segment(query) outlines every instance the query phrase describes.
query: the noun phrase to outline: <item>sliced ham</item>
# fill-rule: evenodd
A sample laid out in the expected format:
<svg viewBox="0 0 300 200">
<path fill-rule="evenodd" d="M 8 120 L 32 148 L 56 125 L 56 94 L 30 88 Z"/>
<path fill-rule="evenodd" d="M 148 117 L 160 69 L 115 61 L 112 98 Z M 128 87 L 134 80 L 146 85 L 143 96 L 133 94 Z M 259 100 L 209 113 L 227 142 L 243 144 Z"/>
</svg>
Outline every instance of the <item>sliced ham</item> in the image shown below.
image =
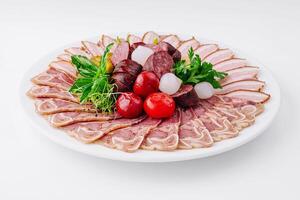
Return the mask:
<svg viewBox="0 0 300 200">
<path fill-rule="evenodd" d="M 223 72 L 234 69 L 244 67 L 247 65 L 247 61 L 245 59 L 233 58 L 232 59 L 226 60 L 215 65 L 214 64 L 214 69 L 218 71 L 222 71 Z"/>
<path fill-rule="evenodd" d="M 60 89 L 55 87 L 43 86 L 33 86 L 26 94 L 32 98 L 56 98 L 71 101 L 77 103 L 79 102 L 78 98 L 74 97 L 71 93 L 65 90 Z"/>
<path fill-rule="evenodd" d="M 130 49 L 129 44 L 129 43 L 124 41 L 117 44 L 117 45 L 113 51 L 113 56 L 112 54 L 111 60 L 114 66 L 116 65 L 123 60 L 127 59 L 128 58 Z"/>
<path fill-rule="evenodd" d="M 255 80 L 240 80 L 242 81 L 238 81 L 232 82 L 228 84 L 222 86 L 222 89 L 216 90 L 215 94 L 224 94 L 237 90 L 246 90 L 259 91 L 263 88 L 265 84 L 263 81 Z"/>
<path fill-rule="evenodd" d="M 232 51 L 228 49 L 220 49 L 215 52 L 211 54 L 205 58 L 204 57 L 204 61 L 208 62 L 214 65 L 216 65 L 216 64 L 232 58 L 233 58 L 234 55 Z"/>
<path fill-rule="evenodd" d="M 73 55 L 79 55 L 84 56 L 88 58 L 91 58 L 91 55 L 89 54 L 81 48 L 77 47 L 70 47 L 72 48 L 65 49 L 65 52 L 70 54 Z"/>
<path fill-rule="evenodd" d="M 64 61 L 54 61 L 49 64 L 49 67 L 67 74 L 68 75 L 74 78 L 78 77 L 77 76 L 77 70 L 70 62 Z"/>
<path fill-rule="evenodd" d="M 174 48 L 178 48 L 180 44 L 181 41 L 180 40 L 177 35 L 168 35 L 166 36 L 161 40 L 168 43 L 174 47 Z"/>
<path fill-rule="evenodd" d="M 56 87 L 62 89 L 67 90 L 70 88 L 74 81 L 75 80 L 64 73 L 58 71 L 50 68 L 45 72 L 43 72 L 39 74 L 31 79 L 32 82 L 38 85 L 42 85 Z"/>
<path fill-rule="evenodd" d="M 58 60 L 67 61 L 67 62 L 71 62 L 71 55 L 67 53 L 62 53 L 64 54 L 61 54 L 58 56 L 57 57 Z"/>
<path fill-rule="evenodd" d="M 148 117 L 147 119 L 141 122 L 130 127 L 119 129 L 109 133 L 109 134 L 101 138 L 100 142 L 106 146 L 128 152 L 133 152 L 137 150 L 139 148 L 143 141 L 146 135 L 153 129 L 158 126 L 158 124 L 162 121 L 159 119 L 153 119 Z"/>
<path fill-rule="evenodd" d="M 143 142 L 141 146 L 142 149 L 151 150 L 174 150 L 177 148 L 179 139 L 178 134 L 179 126 L 181 122 L 181 110 L 177 110 L 173 116 L 167 119 L 163 120 L 163 122 L 158 126 L 150 131 L 148 135 Z"/>
<path fill-rule="evenodd" d="M 134 119 L 124 119 L 126 118 L 117 119 L 106 121 L 98 122 L 100 121 L 89 122 L 85 122 L 77 123 L 67 126 L 63 127 L 68 133 L 68 134 L 85 143 L 90 143 L 95 141 L 112 131 L 122 128 L 128 127 L 140 122 L 145 119 L 145 115 Z"/>
<path fill-rule="evenodd" d="M 218 46 L 219 45 L 213 44 L 204 44 L 206 45 L 202 45 L 197 48 L 194 52 L 200 56 L 201 60 L 203 60 L 209 55 L 215 52 L 219 49 Z"/>
<path fill-rule="evenodd" d="M 150 32 L 147 32 L 143 35 L 142 40 L 145 44 L 154 44 L 154 42 L 156 39 L 158 43 L 159 41 L 159 35 L 156 33 L 152 31 L 148 31 Z"/>
<path fill-rule="evenodd" d="M 120 117 L 119 116 L 111 114 L 93 113 L 73 112 L 65 112 L 61 113 L 57 113 L 52 115 L 49 115 L 47 118 L 51 125 L 55 127 L 61 127 L 69 125 L 80 122 L 100 121 L 105 121 L 113 119 Z"/>
<path fill-rule="evenodd" d="M 127 40 L 129 43 L 131 45 L 135 43 L 142 42 L 142 38 L 141 38 L 138 36 L 132 34 L 128 34 L 127 36 Z"/>
<path fill-rule="evenodd" d="M 194 48 L 192 49 L 194 50 L 198 48 L 200 44 L 199 41 L 197 41 L 194 37 L 190 39 L 182 42 L 178 48 L 178 50 L 181 54 L 181 58 L 187 60 L 188 58 L 188 52 L 190 48 Z"/>
<path fill-rule="evenodd" d="M 82 43 L 84 47 L 91 55 L 95 57 L 96 56 L 100 56 L 104 53 L 104 49 L 97 44 L 92 42 L 86 41 L 82 41 Z"/>
<path fill-rule="evenodd" d="M 230 92 L 224 95 L 228 97 L 235 98 L 245 99 L 256 103 L 264 103 L 269 100 L 270 96 L 270 95 L 263 92 L 252 91 L 248 90 L 235 90 L 237 91 Z"/>
<path fill-rule="evenodd" d="M 233 82 L 250 79 L 256 79 L 257 75 L 259 72 L 259 68 L 255 67 L 252 67 L 249 66 L 245 67 L 238 68 L 231 70 L 227 71 L 228 75 L 229 76 L 225 77 L 226 78 L 220 81 L 222 86 L 226 85 Z"/>
<path fill-rule="evenodd" d="M 45 115 L 49 114 L 53 114 L 61 112 L 96 112 L 92 105 L 86 104 L 82 105 L 78 103 L 73 102 L 61 99 L 47 98 L 46 99 L 42 99 L 36 100 L 35 104 L 36 108 L 36 111 L 41 114 Z"/>
</svg>

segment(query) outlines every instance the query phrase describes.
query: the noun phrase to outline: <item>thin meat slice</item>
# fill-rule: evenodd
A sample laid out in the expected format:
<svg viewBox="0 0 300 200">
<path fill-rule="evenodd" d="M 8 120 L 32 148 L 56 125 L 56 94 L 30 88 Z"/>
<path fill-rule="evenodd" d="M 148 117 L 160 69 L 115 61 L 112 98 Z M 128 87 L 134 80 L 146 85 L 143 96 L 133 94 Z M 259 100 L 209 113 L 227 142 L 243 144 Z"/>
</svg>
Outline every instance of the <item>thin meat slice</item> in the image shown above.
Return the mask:
<svg viewBox="0 0 300 200">
<path fill-rule="evenodd" d="M 105 121 L 113 119 L 119 118 L 119 116 L 113 114 L 97 113 L 76 112 L 75 112 L 65 112 L 61 113 L 57 113 L 52 115 L 49 115 L 47 118 L 51 125 L 55 127 L 61 127 L 69 125 L 80 122 L 100 121 Z"/>
<path fill-rule="evenodd" d="M 224 72 L 230 70 L 232 70 L 237 68 L 246 67 L 247 65 L 247 61 L 245 59 L 235 58 L 231 58 L 233 59 L 226 60 L 215 65 L 214 64 L 214 68 L 215 70 Z"/>
<path fill-rule="evenodd" d="M 177 49 L 179 46 L 181 41 L 180 40 L 177 35 L 170 35 L 166 36 L 161 40 L 168 43 L 173 46 L 173 47 Z"/>
<path fill-rule="evenodd" d="M 88 53 L 81 48 L 77 47 L 70 47 L 72 48 L 65 49 L 65 52 L 70 54 L 73 55 L 79 55 L 84 56 L 90 59 L 91 58 L 91 54 Z"/>
<path fill-rule="evenodd" d="M 220 81 L 222 86 L 226 85 L 233 82 L 250 79 L 256 79 L 257 76 L 259 72 L 259 68 L 258 67 L 254 67 L 249 66 L 245 67 L 238 68 L 231 70 L 227 71 L 228 76 L 224 78 L 224 79 Z"/>
<path fill-rule="evenodd" d="M 56 98 L 66 100 L 77 103 L 79 102 L 78 98 L 75 97 L 69 92 L 56 87 L 42 86 L 33 86 L 26 94 L 32 98 Z"/>
<path fill-rule="evenodd" d="M 265 82 L 257 80 L 253 80 L 249 79 L 251 80 L 244 80 L 232 82 L 222 86 L 222 89 L 217 90 L 215 93 L 216 94 L 224 94 L 237 90 L 244 90 L 261 91 L 265 84 Z"/>
<path fill-rule="evenodd" d="M 86 41 L 82 41 L 82 43 L 84 47 L 91 55 L 95 57 L 96 56 L 100 56 L 104 53 L 104 49 L 102 48 L 97 44 L 92 42 Z"/>
<path fill-rule="evenodd" d="M 216 64 L 232 58 L 233 58 L 234 55 L 232 51 L 228 49 L 220 49 L 215 52 L 211 54 L 205 58 L 204 57 L 204 61 L 208 62 L 214 65 L 216 65 Z"/>
<path fill-rule="evenodd" d="M 191 47 L 194 51 L 195 50 L 200 46 L 199 40 L 198 42 L 194 37 L 190 39 L 182 42 L 178 48 L 177 50 L 181 53 L 181 58 L 185 60 L 189 59 L 188 58 L 188 52 Z"/>
<path fill-rule="evenodd" d="M 142 42 L 142 38 L 141 38 L 138 36 L 132 34 L 128 34 L 127 36 L 127 40 L 129 43 L 131 45 L 135 43 Z"/>
<path fill-rule="evenodd" d="M 56 87 L 64 90 L 68 90 L 70 88 L 74 81 L 75 80 L 64 73 L 63 73 L 54 69 L 49 68 L 46 72 L 43 72 L 39 74 L 31 79 L 32 82 L 38 85 L 42 85 Z"/>
<path fill-rule="evenodd" d="M 61 54 L 58 56 L 57 57 L 58 60 L 66 61 L 67 62 L 71 62 L 71 55 L 67 53 L 62 53 L 64 54 Z"/>
<path fill-rule="evenodd" d="M 60 60 L 62 61 L 54 61 L 49 64 L 49 67 L 54 69 L 58 71 L 60 71 L 74 78 L 78 77 L 77 76 L 77 70 L 70 62 L 64 61 Z"/>
<path fill-rule="evenodd" d="M 113 52 L 113 54 L 111 58 L 111 60 L 114 66 L 116 65 L 123 60 L 127 59 L 129 55 L 130 50 L 129 43 L 124 41 L 125 42 L 120 42 L 115 48 Z"/>
<path fill-rule="evenodd" d="M 100 143 L 101 143 L 111 148 L 116 148 L 116 149 L 128 152 L 133 152 L 137 150 L 139 148 L 143 141 L 146 135 L 153 129 L 158 126 L 158 124 L 162 121 L 159 119 L 155 119 L 148 117 L 147 119 L 141 122 L 130 127 L 119 129 L 111 132 L 100 139 Z"/>
<path fill-rule="evenodd" d="M 151 150 L 160 150 L 167 151 L 174 150 L 177 148 L 179 139 L 178 132 L 181 121 L 181 111 L 177 110 L 172 117 L 169 118 L 162 121 L 162 123 L 158 126 L 150 131 L 148 135 L 143 142 L 141 146 L 142 149 Z"/>
<path fill-rule="evenodd" d="M 142 42 L 144 42 L 146 44 L 154 44 L 154 40 L 155 41 L 159 42 L 159 38 L 160 39 L 158 34 L 152 31 L 148 31 L 150 32 L 146 32 L 143 36 L 142 38 Z"/>
<path fill-rule="evenodd" d="M 228 97 L 235 98 L 243 99 L 251 101 L 257 103 L 263 103 L 267 102 L 270 98 L 270 95 L 263 92 L 260 92 L 248 90 L 238 90 L 230 92 L 226 94 L 223 94 Z"/>
<path fill-rule="evenodd" d="M 104 47 L 105 47 L 112 43 L 115 43 L 115 39 L 107 35 L 105 35 L 103 34 L 101 38 L 102 43 Z"/>
<path fill-rule="evenodd" d="M 212 146 L 214 142 L 208 131 L 204 125 L 201 120 L 197 119 L 192 109 L 193 108 L 185 109 L 182 113 L 182 118 L 181 125 L 179 128 L 179 141 L 178 148 L 180 149 L 184 149 L 199 148 L 208 147 Z"/>
<path fill-rule="evenodd" d="M 107 121 L 103 121 L 85 122 L 77 123 L 67 126 L 63 127 L 68 133 L 68 134 L 85 143 L 90 143 L 95 141 L 112 131 L 122 128 L 128 127 L 140 122 L 145 119 L 146 115 L 133 119 L 127 119 L 125 118 L 115 119 Z"/>
<path fill-rule="evenodd" d="M 209 55 L 215 52 L 219 49 L 218 46 L 219 45 L 213 44 L 204 44 L 206 45 L 202 45 L 197 48 L 194 52 L 200 56 L 201 60 L 203 60 Z"/>
<path fill-rule="evenodd" d="M 35 101 L 36 111 L 40 114 L 45 115 L 58 113 L 63 112 L 96 112 L 96 110 L 92 105 L 88 104 L 83 105 L 78 103 L 73 102 L 61 99 L 49 98 L 45 98 L 47 99 L 39 99 Z"/>
</svg>

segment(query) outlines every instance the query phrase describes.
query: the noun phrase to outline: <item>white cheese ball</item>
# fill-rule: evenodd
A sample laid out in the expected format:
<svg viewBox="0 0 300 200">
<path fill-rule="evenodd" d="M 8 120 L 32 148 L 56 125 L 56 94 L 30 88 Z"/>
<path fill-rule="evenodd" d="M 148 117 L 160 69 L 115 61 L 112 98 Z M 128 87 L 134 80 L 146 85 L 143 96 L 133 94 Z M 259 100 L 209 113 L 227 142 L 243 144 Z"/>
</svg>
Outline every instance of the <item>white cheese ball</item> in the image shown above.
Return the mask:
<svg viewBox="0 0 300 200">
<path fill-rule="evenodd" d="M 171 73 L 167 73 L 163 75 L 160 80 L 159 89 L 160 91 L 170 95 L 174 94 L 178 91 L 180 87 L 182 82 L 175 74 Z"/>
<path fill-rule="evenodd" d="M 131 59 L 136 62 L 142 65 L 143 67 L 144 65 L 147 60 L 154 52 L 152 49 L 144 46 L 139 45 L 141 46 L 139 46 L 132 52 Z"/>
<path fill-rule="evenodd" d="M 214 94 L 214 89 L 212 85 L 210 83 L 206 82 L 201 82 L 197 84 L 194 87 L 195 90 L 197 94 L 200 99 L 207 99 L 213 96 Z"/>
</svg>

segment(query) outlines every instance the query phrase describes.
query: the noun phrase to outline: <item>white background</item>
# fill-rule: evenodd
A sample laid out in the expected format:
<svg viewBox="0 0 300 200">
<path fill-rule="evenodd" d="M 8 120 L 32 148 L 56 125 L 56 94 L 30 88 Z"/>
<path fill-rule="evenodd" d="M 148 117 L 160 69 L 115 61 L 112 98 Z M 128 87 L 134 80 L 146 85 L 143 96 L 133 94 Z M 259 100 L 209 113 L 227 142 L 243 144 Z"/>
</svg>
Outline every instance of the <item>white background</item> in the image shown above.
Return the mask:
<svg viewBox="0 0 300 200">
<path fill-rule="evenodd" d="M 214 0 L 198 1 L 179 0 L 167 1 L 115 1 L 111 0 L 101 1 L 32 1 L 1 1 L 0 0 L 0 103 L 1 107 L 0 116 L 0 199 L 106 199 L 146 199 L 198 199 L 300 199 L 299 181 L 300 177 L 300 134 L 299 130 L 300 94 L 300 67 L 299 63 L 300 29 L 300 2 L 288 0 L 280 1 L 218 1 Z M 145 31 L 154 30 L 163 32 L 195 34 L 233 46 L 258 59 L 270 68 L 281 87 L 282 101 L 279 113 L 271 127 L 261 136 L 254 141 L 233 151 L 217 156 L 200 160 L 174 163 L 156 164 L 144 164 L 120 162 L 94 158 L 66 149 L 53 143 L 31 127 L 19 104 L 19 86 L 21 78 L 34 62 L 51 51 L 65 44 L 105 32 L 115 32 Z"/>
</svg>

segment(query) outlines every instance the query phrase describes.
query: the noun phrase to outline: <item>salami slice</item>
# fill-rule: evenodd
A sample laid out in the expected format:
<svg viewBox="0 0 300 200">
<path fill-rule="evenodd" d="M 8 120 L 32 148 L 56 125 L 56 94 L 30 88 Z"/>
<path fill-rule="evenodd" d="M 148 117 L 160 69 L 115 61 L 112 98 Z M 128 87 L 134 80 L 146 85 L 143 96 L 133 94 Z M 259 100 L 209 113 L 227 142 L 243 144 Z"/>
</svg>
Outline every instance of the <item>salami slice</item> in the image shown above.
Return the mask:
<svg viewBox="0 0 300 200">
<path fill-rule="evenodd" d="M 197 94 L 194 89 L 192 85 L 183 85 L 179 90 L 178 92 L 177 92 L 173 95 L 172 96 L 178 105 L 182 106 L 183 107 L 188 107 L 197 105 L 199 101 Z"/>
</svg>

